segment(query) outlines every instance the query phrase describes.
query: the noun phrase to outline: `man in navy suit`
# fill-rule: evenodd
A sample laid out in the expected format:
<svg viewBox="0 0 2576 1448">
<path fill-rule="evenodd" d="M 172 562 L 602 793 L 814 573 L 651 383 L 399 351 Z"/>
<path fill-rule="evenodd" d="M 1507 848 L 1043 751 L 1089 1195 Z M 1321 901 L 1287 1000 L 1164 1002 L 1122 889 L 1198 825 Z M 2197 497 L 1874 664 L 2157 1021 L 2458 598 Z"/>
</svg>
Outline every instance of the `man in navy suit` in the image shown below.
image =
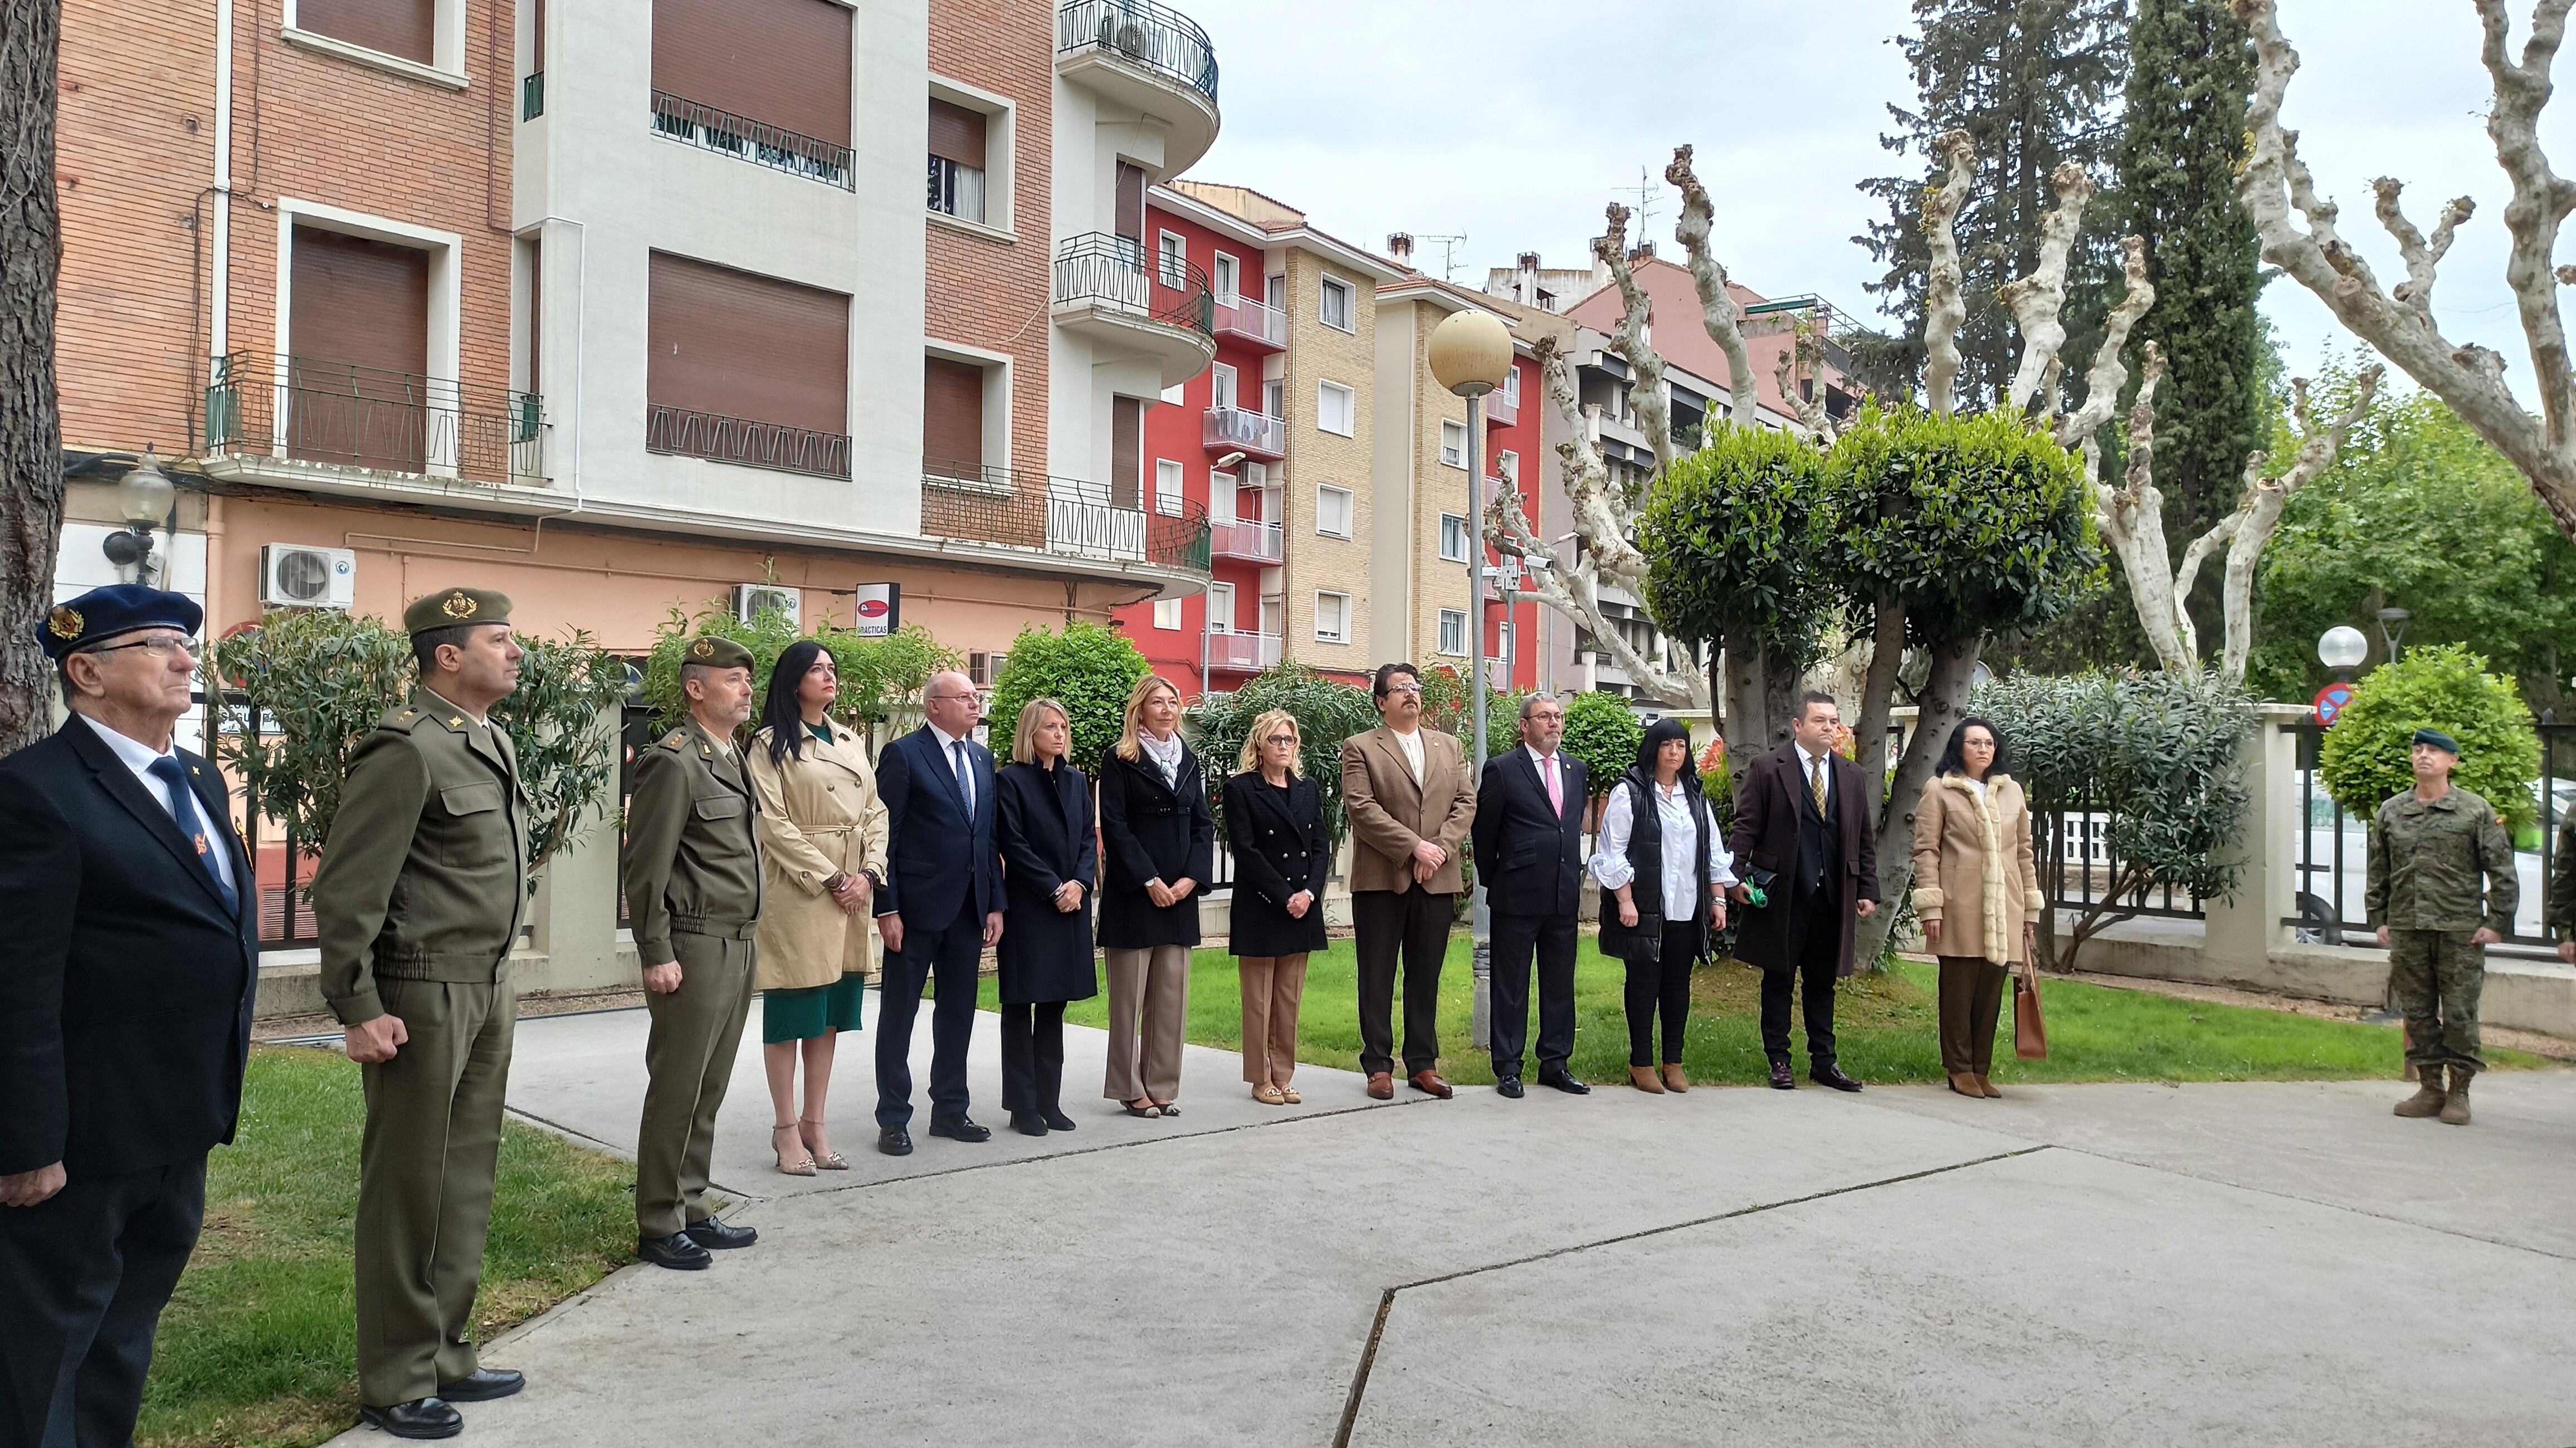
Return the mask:
<svg viewBox="0 0 2576 1448">
<path fill-rule="evenodd" d="M 1489 760 L 1484 766 L 1472 829 L 1473 856 L 1492 911 L 1490 1044 L 1499 1095 L 1520 1099 L 1532 958 L 1536 957 L 1540 1023 L 1537 1051 L 1540 1083 L 1571 1094 L 1588 1094 L 1589 1088 L 1567 1070 L 1575 1032 L 1574 985 L 1580 891 L 1582 817 L 1589 797 L 1585 765 L 1559 750 L 1565 726 L 1565 707 L 1553 697 L 1532 694 L 1521 705 L 1523 747 Z"/>
<path fill-rule="evenodd" d="M 208 1150 L 234 1138 L 256 985 L 257 913 L 252 869 L 232 828 L 223 779 L 200 757 L 172 747 L 173 724 L 190 709 L 202 611 L 184 596 L 126 584 L 94 590 L 53 609 L 38 627 L 73 717 L 53 736 L 0 762 L 0 917 L 11 936 L 0 956 L 0 1445 L 124 1445 L 132 1439 L 159 1319 L 200 1232 Z"/>
<path fill-rule="evenodd" d="M 881 1152 L 900 1156 L 912 1151 L 910 1039 L 924 984 L 936 978 L 931 1079 L 932 1134 L 966 1142 L 986 1141 L 992 1132 L 969 1119 L 966 1059 L 973 1028 L 981 951 L 998 943 L 1003 927 L 1000 856 L 995 834 L 994 765 L 990 752 L 967 736 L 981 715 L 976 688 L 962 672 L 935 674 L 925 688 L 925 727 L 890 744 L 878 759 L 878 789 L 888 812 L 887 878 L 874 881 L 875 918 L 886 946 L 875 1051 Z"/>
</svg>

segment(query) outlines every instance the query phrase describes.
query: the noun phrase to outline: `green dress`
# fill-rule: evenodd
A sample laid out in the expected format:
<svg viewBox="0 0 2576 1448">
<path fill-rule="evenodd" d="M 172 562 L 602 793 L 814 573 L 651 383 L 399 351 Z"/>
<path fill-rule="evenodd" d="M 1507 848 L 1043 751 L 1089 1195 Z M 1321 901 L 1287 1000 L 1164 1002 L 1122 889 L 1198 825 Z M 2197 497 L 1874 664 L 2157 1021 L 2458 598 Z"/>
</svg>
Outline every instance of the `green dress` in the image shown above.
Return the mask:
<svg viewBox="0 0 2576 1448">
<path fill-rule="evenodd" d="M 837 1033 L 861 1031 L 865 975 L 852 970 L 830 984 L 794 990 L 770 990 L 762 993 L 762 1023 L 764 1044 L 792 1043 Z M 832 742 L 828 725 L 808 725 L 809 733 L 825 744 Z"/>
</svg>

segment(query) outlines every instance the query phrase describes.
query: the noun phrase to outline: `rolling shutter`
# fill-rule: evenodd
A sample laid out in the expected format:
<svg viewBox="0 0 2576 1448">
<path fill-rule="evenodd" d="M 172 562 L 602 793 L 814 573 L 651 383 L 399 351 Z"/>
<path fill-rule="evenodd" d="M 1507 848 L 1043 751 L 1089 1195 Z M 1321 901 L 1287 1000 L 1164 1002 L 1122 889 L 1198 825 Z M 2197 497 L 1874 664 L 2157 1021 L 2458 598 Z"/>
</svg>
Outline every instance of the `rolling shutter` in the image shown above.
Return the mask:
<svg viewBox="0 0 2576 1448">
<path fill-rule="evenodd" d="M 1140 257 L 1144 230 L 1145 173 L 1141 168 L 1120 160 L 1116 171 L 1115 220 L 1115 234 L 1136 243 Z"/>
<path fill-rule="evenodd" d="M 647 391 L 649 404 L 839 435 L 848 432 L 848 297 L 655 251 L 650 260 Z"/>
<path fill-rule="evenodd" d="M 980 170 L 986 168 L 988 119 L 985 114 L 934 98 L 929 103 L 929 155 Z"/>
<path fill-rule="evenodd" d="M 928 475 L 978 477 L 983 463 L 983 416 L 984 370 L 970 364 L 934 357 L 926 359 L 923 432 L 923 471 Z"/>
<path fill-rule="evenodd" d="M 852 78 L 852 10 L 829 0 L 652 0 L 652 83 L 655 90 L 838 146 L 851 144 Z"/>
<path fill-rule="evenodd" d="M 287 392 L 282 402 L 290 456 L 398 471 L 420 471 L 427 455 L 429 415 L 425 414 L 430 257 L 426 251 L 299 226 L 293 230 Z"/>
<path fill-rule="evenodd" d="M 434 64 L 435 0 L 298 0 L 296 28 L 425 65 Z"/>
<path fill-rule="evenodd" d="M 1111 479 L 1111 502 L 1119 507 L 1137 508 L 1142 506 L 1142 445 L 1143 403 L 1135 397 L 1113 396 Z"/>
</svg>

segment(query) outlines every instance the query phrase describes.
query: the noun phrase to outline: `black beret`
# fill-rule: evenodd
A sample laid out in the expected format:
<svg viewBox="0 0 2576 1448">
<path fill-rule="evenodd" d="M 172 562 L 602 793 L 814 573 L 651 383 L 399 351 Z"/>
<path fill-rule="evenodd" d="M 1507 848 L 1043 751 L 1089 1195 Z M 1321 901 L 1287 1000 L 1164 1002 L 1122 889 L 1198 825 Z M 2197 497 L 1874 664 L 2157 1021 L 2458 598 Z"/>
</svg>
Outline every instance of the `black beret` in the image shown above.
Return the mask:
<svg viewBox="0 0 2576 1448">
<path fill-rule="evenodd" d="M 202 608 L 184 595 L 122 582 L 90 590 L 51 609 L 37 626 L 37 637 L 48 656 L 59 662 L 64 656 L 104 644 L 118 636 L 150 628 L 168 628 L 194 636 L 203 622 Z"/>
</svg>

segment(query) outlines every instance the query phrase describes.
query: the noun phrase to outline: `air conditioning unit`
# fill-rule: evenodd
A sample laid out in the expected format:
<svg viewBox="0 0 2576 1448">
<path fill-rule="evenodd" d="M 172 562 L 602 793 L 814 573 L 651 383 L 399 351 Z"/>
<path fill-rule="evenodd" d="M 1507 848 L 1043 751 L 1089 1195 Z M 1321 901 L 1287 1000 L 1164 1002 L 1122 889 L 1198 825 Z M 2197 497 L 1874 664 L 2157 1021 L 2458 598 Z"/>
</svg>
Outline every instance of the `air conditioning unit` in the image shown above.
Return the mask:
<svg viewBox="0 0 2576 1448">
<path fill-rule="evenodd" d="M 260 600 L 264 606 L 350 609 L 354 603 L 355 554 L 353 550 L 286 544 L 263 545 L 260 555 Z"/>
<path fill-rule="evenodd" d="M 734 589 L 734 612 L 738 621 L 751 622 L 762 611 L 773 611 L 783 614 L 790 623 L 801 629 L 801 588 L 765 584 L 737 584 Z"/>
</svg>

